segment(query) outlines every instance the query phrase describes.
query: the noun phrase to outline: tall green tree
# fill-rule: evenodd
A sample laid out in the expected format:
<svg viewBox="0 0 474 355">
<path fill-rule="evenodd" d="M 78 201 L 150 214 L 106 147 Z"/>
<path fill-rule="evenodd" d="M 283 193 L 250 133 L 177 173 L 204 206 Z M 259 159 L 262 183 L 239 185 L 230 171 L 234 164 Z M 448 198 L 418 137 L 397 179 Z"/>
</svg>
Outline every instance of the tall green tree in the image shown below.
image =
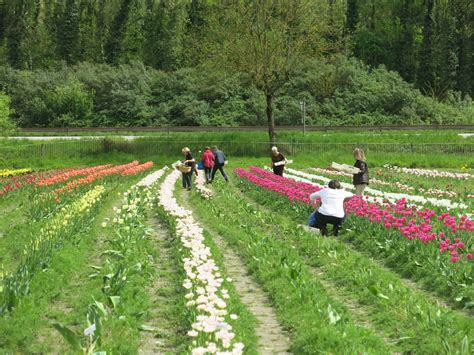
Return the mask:
<svg viewBox="0 0 474 355">
<path fill-rule="evenodd" d="M 318 53 L 318 43 L 322 42 L 318 34 L 318 17 L 314 8 L 316 2 L 309 0 L 266 0 L 240 1 L 230 1 L 231 6 L 224 5 L 215 9 L 218 13 L 224 15 L 225 19 L 218 19 L 218 24 L 225 24 L 225 27 L 217 26 L 216 37 L 219 33 L 225 35 L 217 40 L 217 57 L 224 56 L 214 60 L 235 71 L 245 73 L 256 87 L 265 95 L 268 130 L 270 143 L 274 144 L 276 140 L 274 110 L 274 100 L 275 96 L 284 83 L 288 82 L 296 63 L 302 61 L 306 57 Z"/>
<path fill-rule="evenodd" d="M 25 68 L 26 64 L 24 51 L 22 46 L 26 33 L 26 18 L 28 7 L 28 0 L 18 0 L 13 2 L 8 2 L 6 17 L 6 29 L 5 33 L 7 49 L 8 61 L 11 66 L 18 69 L 22 69 Z"/>
<path fill-rule="evenodd" d="M 346 25 L 345 25 L 347 33 L 354 33 L 355 29 L 356 29 L 359 18 L 358 9 L 358 0 L 347 0 L 346 11 Z"/>
<path fill-rule="evenodd" d="M 147 15 L 144 26 L 145 30 L 144 63 L 156 69 L 168 71 L 177 67 L 177 59 L 176 50 L 179 45 L 179 32 L 177 25 L 179 21 L 177 12 L 179 11 L 176 5 L 172 4 L 168 1 L 164 0 L 160 0 L 158 6 L 154 6 L 154 2 L 149 0 L 147 3 Z"/>
<path fill-rule="evenodd" d="M 58 46 L 59 57 L 64 60 L 69 64 L 74 64 L 79 61 L 80 47 L 80 38 L 79 15 L 79 9 L 76 0 L 66 0 L 65 8 L 63 14 L 59 27 L 57 30 Z"/>
<path fill-rule="evenodd" d="M 433 54 L 433 32 L 434 28 L 433 14 L 434 0 L 425 0 L 426 11 L 425 14 L 422 33 L 423 37 L 422 45 L 420 53 L 420 61 L 417 78 L 418 86 L 425 91 L 432 90 L 435 78 L 435 70 Z"/>
<path fill-rule="evenodd" d="M 416 26 L 416 18 L 418 9 L 412 0 L 402 0 L 396 19 L 397 24 L 399 24 L 400 30 L 398 37 L 395 41 L 393 48 L 393 57 L 394 61 L 391 69 L 397 70 L 403 78 L 409 82 L 414 82 L 416 75 L 417 60 L 416 55 L 416 46 L 415 39 L 417 27 Z"/>
<path fill-rule="evenodd" d="M 105 51 L 106 61 L 109 63 L 117 63 L 121 50 L 121 46 L 125 33 L 124 34 L 125 27 L 130 11 L 132 0 L 122 0 L 120 6 L 119 10 L 112 23 L 110 29 L 105 47 Z"/>
</svg>

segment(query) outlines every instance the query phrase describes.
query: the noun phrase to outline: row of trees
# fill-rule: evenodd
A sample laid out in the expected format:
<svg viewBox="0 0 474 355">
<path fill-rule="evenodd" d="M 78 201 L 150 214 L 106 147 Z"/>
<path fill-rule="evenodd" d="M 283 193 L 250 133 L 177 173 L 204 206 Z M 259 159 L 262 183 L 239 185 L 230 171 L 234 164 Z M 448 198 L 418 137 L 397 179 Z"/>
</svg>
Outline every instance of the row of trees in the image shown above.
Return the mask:
<svg viewBox="0 0 474 355">
<path fill-rule="evenodd" d="M 235 33 L 236 26 L 248 26 L 250 22 L 258 21 L 263 26 L 254 26 L 255 32 L 266 31 L 283 22 L 295 36 L 304 33 L 309 40 L 319 42 L 319 51 L 324 54 L 339 53 L 352 53 L 366 63 L 375 67 L 381 64 L 400 73 L 404 79 L 441 98 L 451 89 L 474 96 L 474 2 L 470 0 L 361 0 L 266 1 L 149 0 L 0 0 L 0 45 L 3 54 L 0 60 L 18 69 L 34 69 L 52 67 L 61 60 L 71 65 L 83 61 L 114 64 L 139 60 L 156 69 L 168 71 L 184 67 L 193 67 L 206 60 L 209 47 L 217 47 L 220 36 L 216 36 L 217 30 L 226 37 Z M 256 15 L 234 21 L 242 13 Z"/>
<path fill-rule="evenodd" d="M 388 69 L 398 71 L 402 77 L 425 93 L 442 100 L 452 97 L 455 90 L 463 96 L 474 94 L 474 2 L 468 0 L 218 0 L 0 0 L 0 63 L 20 70 L 29 69 L 57 68 L 63 63 L 74 65 L 83 61 L 116 65 L 139 61 L 152 68 L 170 73 L 185 68 L 198 68 L 202 71 L 224 71 L 232 73 L 244 73 L 265 98 L 270 138 L 274 139 L 274 100 L 279 91 L 294 76 L 296 65 L 309 59 L 324 58 L 329 61 L 338 55 L 355 56 L 374 68 L 384 64 Z"/>
</svg>

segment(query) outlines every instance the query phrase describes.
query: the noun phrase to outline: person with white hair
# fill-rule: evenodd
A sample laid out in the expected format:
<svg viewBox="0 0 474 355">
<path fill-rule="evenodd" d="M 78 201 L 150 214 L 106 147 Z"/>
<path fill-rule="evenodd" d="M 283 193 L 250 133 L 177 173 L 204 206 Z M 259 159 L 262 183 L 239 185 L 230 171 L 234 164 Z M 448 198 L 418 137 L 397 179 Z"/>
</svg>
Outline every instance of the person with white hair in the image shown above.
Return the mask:
<svg viewBox="0 0 474 355">
<path fill-rule="evenodd" d="M 271 164 L 274 174 L 281 176 L 283 176 L 284 168 L 285 164 L 287 161 L 285 157 L 279 152 L 277 147 L 273 146 L 271 150 L 272 150 L 272 156 L 271 154 L 272 164 Z"/>
</svg>

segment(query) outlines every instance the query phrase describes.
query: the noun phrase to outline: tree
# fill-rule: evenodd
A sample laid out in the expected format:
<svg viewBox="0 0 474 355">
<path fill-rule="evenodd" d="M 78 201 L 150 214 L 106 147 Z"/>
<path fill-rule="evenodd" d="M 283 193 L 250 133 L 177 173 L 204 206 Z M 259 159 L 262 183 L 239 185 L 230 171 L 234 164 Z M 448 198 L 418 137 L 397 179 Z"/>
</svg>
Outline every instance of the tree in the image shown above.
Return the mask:
<svg viewBox="0 0 474 355">
<path fill-rule="evenodd" d="M 160 0 L 157 10 L 153 5 L 153 1 L 149 0 L 147 3 L 147 16 L 144 24 L 145 36 L 145 46 L 143 55 L 145 64 L 149 65 L 156 69 L 165 70 L 170 70 L 176 67 L 176 58 L 175 54 L 176 38 L 179 34 L 175 31 L 176 17 L 176 7 L 172 7 L 166 0 Z"/>
<path fill-rule="evenodd" d="M 433 14 L 434 0 L 425 0 L 426 10 L 424 21 L 423 32 L 422 31 L 423 37 L 422 46 L 420 54 L 420 63 L 418 73 L 418 87 L 425 90 L 432 89 L 434 84 L 435 76 L 435 71 L 433 57 Z"/>
<path fill-rule="evenodd" d="M 403 0 L 401 5 L 399 11 L 396 21 L 401 27 L 399 35 L 394 44 L 393 53 L 394 64 L 392 68 L 398 71 L 403 78 L 409 82 L 413 82 L 416 75 L 415 30 L 414 25 L 415 21 L 414 16 L 415 17 L 418 9 L 413 4 L 413 0 Z"/>
<path fill-rule="evenodd" d="M 347 32 L 352 34 L 355 30 L 357 25 L 358 19 L 358 7 L 357 0 L 347 0 L 346 21 L 346 26 Z"/>
<path fill-rule="evenodd" d="M 26 32 L 26 17 L 28 5 L 26 0 L 19 0 L 8 4 L 7 15 L 6 13 L 7 19 L 5 22 L 7 23 L 5 34 L 7 47 L 8 62 L 13 68 L 22 69 L 25 67 L 25 58 L 22 46 Z"/>
<path fill-rule="evenodd" d="M 124 34 L 125 25 L 127 21 L 131 6 L 132 0 L 122 0 L 119 10 L 112 23 L 109 34 L 107 42 L 105 47 L 105 51 L 106 59 L 108 63 L 116 63 L 121 51 L 121 45 Z"/>
<path fill-rule="evenodd" d="M 80 50 L 80 39 L 79 16 L 79 10 L 75 0 L 67 0 L 65 8 L 60 26 L 57 30 L 58 42 L 58 47 L 60 58 L 66 61 L 66 63 L 71 64 L 78 62 Z"/>
<path fill-rule="evenodd" d="M 273 111 L 273 101 L 276 94 L 283 84 L 288 82 L 295 64 L 304 58 L 318 52 L 317 50 L 320 38 L 316 37 L 318 18 L 313 8 L 314 2 L 310 0 L 262 0 L 244 1 L 237 0 L 231 1 L 226 5 L 218 6 L 214 9 L 224 18 L 218 18 L 214 27 L 216 31 L 213 43 L 218 43 L 213 61 L 231 70 L 247 74 L 254 85 L 265 95 L 269 139 L 271 144 L 275 144 L 275 121 Z"/>
</svg>

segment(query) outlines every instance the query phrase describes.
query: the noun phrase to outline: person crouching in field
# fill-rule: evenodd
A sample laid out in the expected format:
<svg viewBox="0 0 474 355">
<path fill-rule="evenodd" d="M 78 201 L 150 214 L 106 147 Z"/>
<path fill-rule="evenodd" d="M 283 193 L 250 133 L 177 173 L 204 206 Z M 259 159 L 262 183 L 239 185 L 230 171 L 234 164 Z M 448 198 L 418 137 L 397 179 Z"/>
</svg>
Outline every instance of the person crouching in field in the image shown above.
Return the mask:
<svg viewBox="0 0 474 355">
<path fill-rule="evenodd" d="M 333 224 L 333 235 L 337 236 L 340 229 L 345 218 L 344 206 L 344 202 L 354 196 L 353 194 L 342 189 L 339 181 L 335 180 L 331 180 L 328 184 L 328 187 L 314 193 L 310 195 L 310 199 L 316 208 L 316 199 L 321 198 L 321 206 L 311 214 L 308 220 L 308 225 L 311 227 L 318 228 L 323 236 L 328 236 L 327 224 Z"/>
<path fill-rule="evenodd" d="M 185 156 L 185 161 L 184 159 L 183 163 L 185 166 L 191 168 L 189 172 L 182 171 L 183 184 L 183 188 L 188 189 L 186 190 L 191 190 L 192 186 L 192 181 L 193 175 L 195 168 L 195 160 L 192 155 L 189 148 L 185 146 L 182 150 L 183 155 Z"/>
<path fill-rule="evenodd" d="M 286 158 L 279 152 L 277 147 L 273 146 L 271 150 L 272 150 L 272 154 L 271 156 L 272 162 L 271 164 L 274 174 L 281 176 L 283 176 L 285 164 L 284 163 L 280 165 L 275 165 L 275 163 L 284 162 L 286 162 Z"/>
<path fill-rule="evenodd" d="M 360 172 L 356 174 L 353 174 L 353 183 L 355 187 L 356 191 L 356 195 L 363 195 L 365 189 L 369 183 L 369 175 L 368 164 L 367 166 L 365 155 L 363 150 L 357 147 L 353 152 L 353 156 L 356 161 L 354 165 L 357 168 L 359 168 Z"/>
<path fill-rule="evenodd" d="M 202 155 L 201 159 L 203 164 L 203 168 L 205 173 L 206 182 L 209 183 L 211 180 L 212 175 L 212 171 L 214 164 L 215 158 L 213 153 L 209 147 L 206 147 L 203 154 Z"/>
</svg>

